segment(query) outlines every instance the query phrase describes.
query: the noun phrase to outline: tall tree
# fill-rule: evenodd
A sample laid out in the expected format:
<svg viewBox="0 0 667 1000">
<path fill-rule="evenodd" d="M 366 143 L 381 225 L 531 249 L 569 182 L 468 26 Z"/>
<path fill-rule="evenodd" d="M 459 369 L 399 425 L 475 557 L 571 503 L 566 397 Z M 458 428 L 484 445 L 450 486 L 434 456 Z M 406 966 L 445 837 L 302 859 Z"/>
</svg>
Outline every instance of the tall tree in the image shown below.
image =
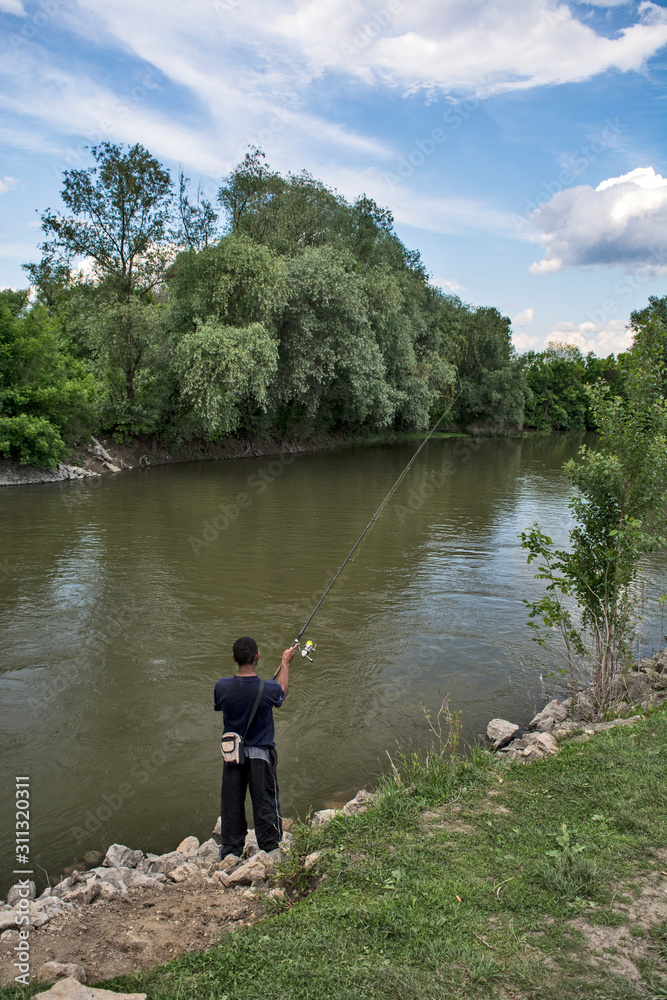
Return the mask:
<svg viewBox="0 0 667 1000">
<path fill-rule="evenodd" d="M 43 253 L 53 264 L 69 266 L 78 258 L 92 261 L 93 273 L 98 280 L 107 282 L 118 297 L 127 300 L 133 293 L 149 291 L 162 281 L 166 268 L 173 258 L 174 248 L 170 238 L 170 226 L 173 210 L 173 184 L 169 172 L 142 146 L 137 144 L 125 152 L 116 144 L 105 142 L 90 149 L 96 165 L 85 169 L 66 170 L 63 175 L 62 200 L 71 214 L 62 215 L 48 209 L 42 217 L 42 228 L 49 238 L 42 246 Z"/>
</svg>

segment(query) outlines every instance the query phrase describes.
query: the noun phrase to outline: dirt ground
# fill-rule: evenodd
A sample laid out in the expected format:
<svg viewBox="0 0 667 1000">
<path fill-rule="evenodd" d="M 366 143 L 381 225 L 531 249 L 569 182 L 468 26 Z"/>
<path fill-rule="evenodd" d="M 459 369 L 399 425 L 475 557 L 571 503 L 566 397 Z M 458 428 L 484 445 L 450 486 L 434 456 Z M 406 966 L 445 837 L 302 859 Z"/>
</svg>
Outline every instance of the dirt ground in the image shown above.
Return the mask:
<svg viewBox="0 0 667 1000">
<path fill-rule="evenodd" d="M 175 958 L 183 953 L 200 951 L 209 948 L 234 928 L 249 925 L 265 912 L 262 900 L 243 899 L 244 889 L 224 889 L 206 884 L 195 884 L 191 881 L 186 884 L 166 883 L 163 889 L 132 888 L 126 897 L 94 902 L 75 914 L 55 918 L 40 928 L 33 928 L 30 933 L 30 972 L 35 978 L 42 964 L 51 961 L 76 963 L 84 967 L 88 984 L 95 983 L 122 974 L 148 969 Z M 5 932 L 6 940 L 0 942 L 0 976 L 5 984 L 12 982 L 15 974 L 13 949 L 19 937 L 15 932 Z"/>
</svg>

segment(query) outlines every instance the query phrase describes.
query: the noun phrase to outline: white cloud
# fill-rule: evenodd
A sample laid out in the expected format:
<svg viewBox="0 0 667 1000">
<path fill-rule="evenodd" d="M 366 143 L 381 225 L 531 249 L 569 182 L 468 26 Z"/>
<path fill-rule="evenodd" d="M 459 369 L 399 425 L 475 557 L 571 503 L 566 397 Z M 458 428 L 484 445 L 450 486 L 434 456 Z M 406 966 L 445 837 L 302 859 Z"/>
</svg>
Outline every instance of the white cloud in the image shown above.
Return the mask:
<svg viewBox="0 0 667 1000">
<path fill-rule="evenodd" d="M 667 41 L 667 11 L 655 3 L 640 3 L 635 21 L 612 38 L 597 34 L 593 27 L 577 19 L 566 4 L 553 0 L 444 0 L 437 5 L 405 4 L 393 15 L 386 6 L 346 0 L 295 0 L 274 17 L 267 12 L 269 30 L 279 33 L 306 56 L 313 74 L 330 67 L 359 76 L 370 83 L 439 91 L 489 93 L 584 80 L 613 67 L 622 71 L 639 70 L 648 58 Z"/>
<path fill-rule="evenodd" d="M 539 341 L 541 339 L 537 336 L 531 336 L 525 333 L 520 333 L 512 332 L 512 342 L 517 353 L 523 353 L 530 350 L 534 350 L 538 349 Z"/>
<path fill-rule="evenodd" d="M 624 321 L 611 319 L 600 325 L 589 321 L 576 324 L 569 321 L 560 322 L 554 325 L 546 338 L 547 345 L 550 341 L 564 342 L 579 347 L 583 354 L 593 351 L 598 357 L 605 357 L 612 353 L 617 354 L 626 350 L 631 346 L 632 336 Z"/>
<path fill-rule="evenodd" d="M 8 176 L 4 176 L 6 177 L 0 179 L 0 195 L 6 193 L 10 190 L 15 186 L 17 182 L 15 178 Z"/>
<path fill-rule="evenodd" d="M 26 16 L 26 12 L 20 0 L 0 0 L 0 12 L 11 14 L 17 16 Z"/>
<path fill-rule="evenodd" d="M 559 192 L 530 216 L 541 233 L 540 241 L 547 252 L 545 258 L 529 266 L 533 274 L 551 273 L 569 267 L 597 265 L 623 265 L 631 267 L 645 267 L 659 272 L 665 270 L 665 235 L 667 231 L 667 181 L 651 167 L 636 168 L 627 174 L 601 182 L 596 189 L 583 185 Z"/>
<path fill-rule="evenodd" d="M 437 278 L 432 278 L 430 283 L 435 286 L 448 293 L 454 294 L 463 290 L 464 286 L 456 279 Z"/>
<path fill-rule="evenodd" d="M 522 327 L 531 324 L 534 319 L 534 310 L 531 308 L 526 308 L 511 320 L 513 326 Z"/>
</svg>

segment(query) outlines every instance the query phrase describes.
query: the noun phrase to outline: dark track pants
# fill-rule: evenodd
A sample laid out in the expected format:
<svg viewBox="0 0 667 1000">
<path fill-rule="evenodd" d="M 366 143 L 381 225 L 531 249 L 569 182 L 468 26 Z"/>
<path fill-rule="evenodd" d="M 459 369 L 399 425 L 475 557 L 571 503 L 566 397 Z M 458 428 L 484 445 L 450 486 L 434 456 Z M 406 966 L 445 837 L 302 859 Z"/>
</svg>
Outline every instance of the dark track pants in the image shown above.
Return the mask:
<svg viewBox="0 0 667 1000">
<path fill-rule="evenodd" d="M 240 765 L 223 763 L 221 798 L 221 858 L 230 853 L 241 857 L 248 828 L 245 811 L 246 792 L 249 788 L 252 803 L 255 832 L 260 850 L 270 851 L 279 846 L 282 835 L 282 831 L 276 770 L 277 766 L 277 755 L 275 749 L 270 749 L 271 763 L 259 758 L 248 758 Z"/>
</svg>

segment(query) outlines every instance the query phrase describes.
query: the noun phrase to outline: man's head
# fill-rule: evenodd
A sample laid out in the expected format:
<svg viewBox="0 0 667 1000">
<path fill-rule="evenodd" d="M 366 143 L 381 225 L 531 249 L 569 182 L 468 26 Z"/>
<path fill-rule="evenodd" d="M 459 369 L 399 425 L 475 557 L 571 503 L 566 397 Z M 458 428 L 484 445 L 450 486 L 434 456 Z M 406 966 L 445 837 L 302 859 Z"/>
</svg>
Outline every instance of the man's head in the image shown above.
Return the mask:
<svg viewBox="0 0 667 1000">
<path fill-rule="evenodd" d="M 255 660 L 258 655 L 258 649 L 257 644 L 253 638 L 245 636 L 236 640 L 233 646 L 233 657 L 235 662 L 240 666 L 242 666 L 254 664 Z"/>
</svg>

